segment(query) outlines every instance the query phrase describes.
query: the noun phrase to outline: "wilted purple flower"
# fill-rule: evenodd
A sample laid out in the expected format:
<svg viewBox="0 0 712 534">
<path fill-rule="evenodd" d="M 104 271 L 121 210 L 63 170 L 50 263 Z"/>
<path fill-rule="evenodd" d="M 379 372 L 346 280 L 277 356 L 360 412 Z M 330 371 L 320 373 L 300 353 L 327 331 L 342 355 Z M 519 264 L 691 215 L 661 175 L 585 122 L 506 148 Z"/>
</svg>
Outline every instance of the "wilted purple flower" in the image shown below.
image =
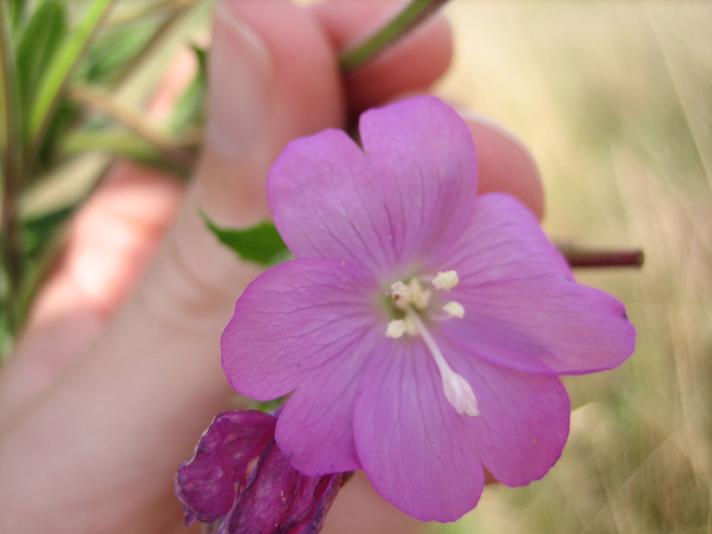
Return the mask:
<svg viewBox="0 0 712 534">
<path fill-rule="evenodd" d="M 222 339 L 222 364 L 235 390 L 263 401 L 292 393 L 277 422 L 276 441 L 296 468 L 309 475 L 364 469 L 378 493 L 407 513 L 424 520 L 453 520 L 475 506 L 484 484 L 483 465 L 502 483 L 518 487 L 543 476 L 558 459 L 568 434 L 570 403 L 558 375 L 586 373 L 615 367 L 633 352 L 635 334 L 620 303 L 605 293 L 576 283 L 564 259 L 543 234 L 534 216 L 514 198 L 500 194 L 477 195 L 475 150 L 468 128 L 452 109 L 432 97 L 417 97 L 365 113 L 359 122 L 363 151 L 341 131 L 330 130 L 292 142 L 273 166 L 267 188 L 277 228 L 296 258 L 259 275 L 239 299 Z"/>
<path fill-rule="evenodd" d="M 274 533 L 309 534 L 319 532 L 326 514 L 347 475 L 342 474 L 310 477 L 302 474 L 291 467 L 287 458 L 273 442 L 276 417 L 257 411 L 233 411 L 218 415 L 200 439 L 193 457 L 179 468 L 176 478 L 176 494 L 184 504 L 186 525 L 196 520 L 211 524 L 210 532 L 217 534 L 270 534 Z"/>
</svg>

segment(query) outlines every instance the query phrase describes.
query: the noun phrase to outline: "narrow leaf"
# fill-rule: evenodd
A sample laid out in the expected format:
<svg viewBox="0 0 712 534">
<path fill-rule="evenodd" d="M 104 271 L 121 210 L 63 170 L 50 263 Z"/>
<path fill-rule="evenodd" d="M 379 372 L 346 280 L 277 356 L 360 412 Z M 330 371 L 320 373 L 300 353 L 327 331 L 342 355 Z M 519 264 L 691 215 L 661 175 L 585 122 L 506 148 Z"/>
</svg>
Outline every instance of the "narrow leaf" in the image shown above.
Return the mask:
<svg viewBox="0 0 712 534">
<path fill-rule="evenodd" d="M 37 7 L 21 34 L 17 50 L 17 71 L 18 81 L 21 97 L 25 103 L 25 109 L 29 109 L 29 104 L 33 101 L 40 79 L 51 63 L 66 33 L 66 18 L 63 4 L 57 0 L 46 0 Z"/>
<path fill-rule="evenodd" d="M 43 77 L 37 92 L 37 97 L 32 107 L 29 111 L 27 132 L 33 145 L 37 145 L 41 136 L 49 121 L 69 77 L 79 61 L 83 53 L 115 0 L 94 0 L 87 9 L 85 17 L 72 32 L 70 37 L 63 44 Z"/>
<path fill-rule="evenodd" d="M 192 127 L 198 127 L 202 126 L 204 111 L 204 104 L 207 92 L 207 51 L 203 48 L 196 46 L 192 46 L 198 66 L 193 79 L 183 93 L 178 101 L 170 120 L 171 130 L 175 133 L 181 133 L 186 129 Z"/>
<path fill-rule="evenodd" d="M 116 76 L 146 44 L 151 38 L 157 27 L 153 21 L 139 21 L 133 24 L 115 29 L 102 32 L 87 51 L 78 68 L 75 79 L 85 83 L 97 84 L 107 84 L 113 81 Z"/>
<path fill-rule="evenodd" d="M 14 31 L 21 27 L 25 17 L 25 14 L 28 2 L 25 0 L 12 0 L 9 2 L 10 10 L 10 16 L 12 27 Z"/>
<path fill-rule="evenodd" d="M 272 222 L 268 220 L 263 221 L 249 228 L 241 229 L 223 228 L 211 221 L 205 213 L 200 213 L 207 227 L 219 241 L 242 259 L 264 265 L 272 265 L 288 259 L 289 251 Z"/>
<path fill-rule="evenodd" d="M 23 244 L 23 252 L 26 257 L 36 259 L 44 247 L 50 243 L 52 236 L 58 232 L 62 226 L 75 211 L 78 205 L 78 203 L 63 206 L 42 214 L 29 217 L 23 218 L 22 222 Z"/>
</svg>

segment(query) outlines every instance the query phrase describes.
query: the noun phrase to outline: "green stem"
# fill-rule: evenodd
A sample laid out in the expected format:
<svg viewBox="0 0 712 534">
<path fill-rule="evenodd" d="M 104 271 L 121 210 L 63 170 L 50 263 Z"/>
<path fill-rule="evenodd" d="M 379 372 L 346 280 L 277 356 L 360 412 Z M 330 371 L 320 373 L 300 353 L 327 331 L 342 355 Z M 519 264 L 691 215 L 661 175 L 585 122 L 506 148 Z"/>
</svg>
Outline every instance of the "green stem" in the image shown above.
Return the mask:
<svg viewBox="0 0 712 534">
<path fill-rule="evenodd" d="M 161 153 L 143 139 L 133 133 L 122 130 L 113 129 L 101 130 L 85 130 L 79 129 L 70 132 L 59 141 L 58 151 L 62 156 L 71 157 L 88 152 L 100 152 L 135 160 L 160 159 Z"/>
<path fill-rule="evenodd" d="M 341 54 L 340 62 L 342 70 L 349 71 L 357 69 L 389 47 L 445 4 L 449 0 L 412 0 L 388 23 L 361 43 Z"/>
<path fill-rule="evenodd" d="M 10 331 L 13 335 L 19 327 L 18 311 L 20 307 L 20 295 L 22 280 L 21 236 L 18 209 L 19 192 L 22 175 L 22 154 L 19 101 L 17 91 L 14 57 L 14 51 L 10 35 L 10 23 L 5 2 L 0 2 L 0 102 L 0 112 L 2 116 L 2 124 L 0 128 L 0 153 L 2 157 L 2 196 L 1 209 L 2 235 L 1 254 L 6 286 L 3 305 L 7 315 Z"/>
<path fill-rule="evenodd" d="M 86 49 L 107 15 L 115 0 L 94 0 L 87 10 L 86 15 L 67 41 L 63 44 L 40 83 L 35 101 L 29 111 L 29 119 L 27 133 L 30 149 L 27 160 L 31 163 L 38 149 L 45 131 L 70 77 Z"/>
</svg>

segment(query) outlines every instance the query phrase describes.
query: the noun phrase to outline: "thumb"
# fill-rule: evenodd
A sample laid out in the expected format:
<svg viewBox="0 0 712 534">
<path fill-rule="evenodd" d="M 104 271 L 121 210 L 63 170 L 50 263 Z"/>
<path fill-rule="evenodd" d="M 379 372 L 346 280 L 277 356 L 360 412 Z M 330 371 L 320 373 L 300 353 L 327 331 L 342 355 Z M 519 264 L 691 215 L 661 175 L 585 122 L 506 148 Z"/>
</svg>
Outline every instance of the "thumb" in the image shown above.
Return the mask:
<svg viewBox="0 0 712 534">
<path fill-rule="evenodd" d="M 214 40 L 209 65 L 210 82 L 209 111 L 210 120 L 207 127 L 206 148 L 198 169 L 197 184 L 198 199 L 202 207 L 221 220 L 234 223 L 248 223 L 268 214 L 264 184 L 264 180 L 269 164 L 290 139 L 331 126 L 340 126 L 343 120 L 343 98 L 335 55 L 329 42 L 311 13 L 284 0 L 223 0 L 216 5 L 213 29 Z"/>
<path fill-rule="evenodd" d="M 265 180 L 270 164 L 290 139 L 328 127 L 342 125 L 345 106 L 336 56 L 328 39 L 312 13 L 285 0 L 221 0 L 215 9 L 209 71 L 208 123 L 204 149 L 183 208 L 142 290 L 142 296 L 157 313 L 181 320 L 185 317 L 195 318 L 193 312 L 197 308 L 214 312 L 206 320 L 215 322 L 216 336 L 226 320 L 234 298 L 258 270 L 253 266 L 236 262 L 232 254 L 221 247 L 207 230 L 199 214 L 202 210 L 220 224 L 238 227 L 251 225 L 269 216 L 265 186 Z"/>
</svg>

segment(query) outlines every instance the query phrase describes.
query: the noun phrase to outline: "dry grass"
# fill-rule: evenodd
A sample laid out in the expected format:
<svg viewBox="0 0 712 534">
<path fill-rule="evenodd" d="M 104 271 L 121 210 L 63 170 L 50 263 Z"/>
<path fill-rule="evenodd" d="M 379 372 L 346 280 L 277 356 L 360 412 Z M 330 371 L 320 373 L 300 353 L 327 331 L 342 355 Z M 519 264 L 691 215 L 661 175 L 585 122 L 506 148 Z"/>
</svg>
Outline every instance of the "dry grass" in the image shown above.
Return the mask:
<svg viewBox="0 0 712 534">
<path fill-rule="evenodd" d="M 541 167 L 547 189 L 548 211 L 546 225 L 551 234 L 591 244 L 643 246 L 647 255 L 644 271 L 581 275 L 582 280 L 611 291 L 625 301 L 639 336 L 637 355 L 619 369 L 596 376 L 567 380 L 575 404 L 570 441 L 560 462 L 544 480 L 522 489 L 489 488 L 478 508 L 459 523 L 438 530 L 473 533 L 712 533 L 712 158 L 712 4 L 708 2 L 482 2 L 458 0 L 449 7 L 456 31 L 458 56 L 453 70 L 441 89 L 451 99 L 507 124 L 530 145 Z"/>
</svg>

